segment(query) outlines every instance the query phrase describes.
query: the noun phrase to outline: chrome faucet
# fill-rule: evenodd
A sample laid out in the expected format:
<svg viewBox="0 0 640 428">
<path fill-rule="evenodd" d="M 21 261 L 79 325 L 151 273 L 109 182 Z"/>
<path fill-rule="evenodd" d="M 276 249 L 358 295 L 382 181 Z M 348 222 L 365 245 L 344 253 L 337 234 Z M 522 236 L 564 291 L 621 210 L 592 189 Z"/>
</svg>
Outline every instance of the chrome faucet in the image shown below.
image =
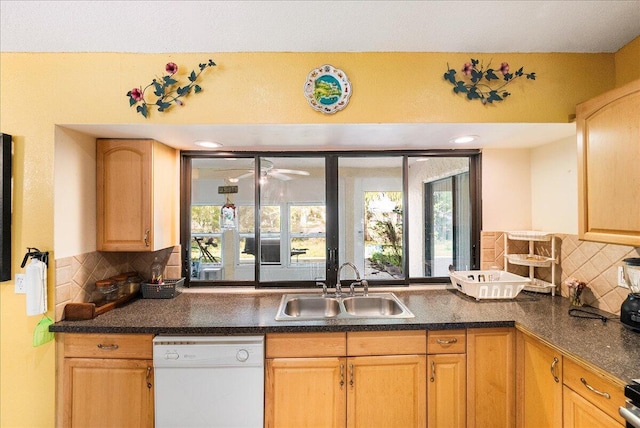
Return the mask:
<svg viewBox="0 0 640 428">
<path fill-rule="evenodd" d="M 342 292 L 341 289 L 341 285 L 340 278 L 342 269 L 347 266 L 351 267 L 355 273 L 356 277 L 356 281 L 350 284 L 350 295 L 354 295 L 355 286 L 358 284 L 362 284 L 364 287 L 364 294 L 367 295 L 368 293 L 368 282 L 365 280 L 361 280 L 360 274 L 357 268 L 353 263 L 349 262 L 345 262 L 339 267 L 337 272 L 336 291 L 336 296 L 340 296 Z"/>
</svg>

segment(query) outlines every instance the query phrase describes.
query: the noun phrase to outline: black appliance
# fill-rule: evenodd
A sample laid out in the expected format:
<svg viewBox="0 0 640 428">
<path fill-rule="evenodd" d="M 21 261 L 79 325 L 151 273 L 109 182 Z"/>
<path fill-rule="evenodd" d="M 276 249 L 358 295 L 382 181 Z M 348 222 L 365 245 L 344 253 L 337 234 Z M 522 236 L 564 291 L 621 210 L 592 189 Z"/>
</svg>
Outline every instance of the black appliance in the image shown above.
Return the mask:
<svg viewBox="0 0 640 428">
<path fill-rule="evenodd" d="M 630 289 L 630 292 L 622 304 L 620 314 L 620 321 L 625 326 L 636 332 L 640 332 L 640 258 L 628 258 L 623 260 L 623 268 L 625 280 Z"/>
<path fill-rule="evenodd" d="M 626 428 L 640 428 L 640 379 L 633 379 L 631 384 L 630 384 L 625 387 L 625 396 L 627 399 L 625 405 L 619 408 L 619 413 L 626 421 Z"/>
</svg>

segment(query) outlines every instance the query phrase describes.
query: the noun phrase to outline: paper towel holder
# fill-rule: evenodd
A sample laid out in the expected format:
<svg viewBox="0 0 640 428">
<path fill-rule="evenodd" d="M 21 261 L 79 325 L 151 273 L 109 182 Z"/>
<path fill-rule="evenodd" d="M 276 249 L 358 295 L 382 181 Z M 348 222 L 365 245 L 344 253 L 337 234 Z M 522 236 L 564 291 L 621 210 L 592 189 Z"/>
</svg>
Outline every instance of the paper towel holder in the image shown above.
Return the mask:
<svg viewBox="0 0 640 428">
<path fill-rule="evenodd" d="M 27 252 L 24 257 L 21 264 L 21 268 L 24 268 L 29 258 L 34 258 L 39 260 L 43 262 L 49 268 L 48 262 L 48 258 L 49 252 L 43 252 L 38 249 L 34 247 L 27 247 Z"/>
</svg>

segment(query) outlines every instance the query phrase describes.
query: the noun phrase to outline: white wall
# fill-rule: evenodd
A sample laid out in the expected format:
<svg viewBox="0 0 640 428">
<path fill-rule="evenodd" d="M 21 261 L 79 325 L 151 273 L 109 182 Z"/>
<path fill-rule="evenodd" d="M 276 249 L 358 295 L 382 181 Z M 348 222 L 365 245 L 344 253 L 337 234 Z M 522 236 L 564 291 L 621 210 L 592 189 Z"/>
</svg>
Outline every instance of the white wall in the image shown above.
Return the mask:
<svg viewBox="0 0 640 428">
<path fill-rule="evenodd" d="M 531 180 L 530 149 L 485 149 L 482 153 L 482 203 L 483 223 L 481 229 L 485 231 L 526 230 L 532 228 L 531 201 Z"/>
<path fill-rule="evenodd" d="M 578 234 L 577 149 L 575 136 L 535 148 L 531 150 L 531 175 L 532 229 L 567 234 Z"/>
<path fill-rule="evenodd" d="M 96 149 L 95 138 L 67 129 L 57 126 L 55 134 L 54 173 L 54 246 L 55 258 L 58 259 L 96 251 Z"/>
</svg>

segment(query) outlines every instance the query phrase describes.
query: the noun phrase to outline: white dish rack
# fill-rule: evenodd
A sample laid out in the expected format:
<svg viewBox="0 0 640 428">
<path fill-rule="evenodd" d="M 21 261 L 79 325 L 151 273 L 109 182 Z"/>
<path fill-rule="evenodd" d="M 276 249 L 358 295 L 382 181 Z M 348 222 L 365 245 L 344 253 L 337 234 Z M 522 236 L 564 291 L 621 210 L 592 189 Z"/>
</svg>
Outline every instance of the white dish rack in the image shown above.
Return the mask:
<svg viewBox="0 0 640 428">
<path fill-rule="evenodd" d="M 529 266 L 529 279 L 532 281 L 524 287 L 526 291 L 532 291 L 542 293 L 550 293 L 555 297 L 556 283 L 556 265 L 558 262 L 556 251 L 554 234 L 540 231 L 510 231 L 504 233 L 504 270 L 508 270 L 508 264 L 524 266 Z M 510 248 L 509 241 L 528 241 L 528 253 L 524 254 L 510 253 Z M 551 282 L 544 281 L 535 277 L 535 268 L 551 268 Z M 536 254 L 536 242 L 550 242 L 550 250 L 548 254 Z"/>
<path fill-rule="evenodd" d="M 478 300 L 493 299 L 514 299 L 525 287 L 531 283 L 531 279 L 514 274 L 509 272 L 497 270 L 472 270 L 470 271 L 456 271 L 449 274 L 452 285 L 463 293 Z"/>
</svg>

